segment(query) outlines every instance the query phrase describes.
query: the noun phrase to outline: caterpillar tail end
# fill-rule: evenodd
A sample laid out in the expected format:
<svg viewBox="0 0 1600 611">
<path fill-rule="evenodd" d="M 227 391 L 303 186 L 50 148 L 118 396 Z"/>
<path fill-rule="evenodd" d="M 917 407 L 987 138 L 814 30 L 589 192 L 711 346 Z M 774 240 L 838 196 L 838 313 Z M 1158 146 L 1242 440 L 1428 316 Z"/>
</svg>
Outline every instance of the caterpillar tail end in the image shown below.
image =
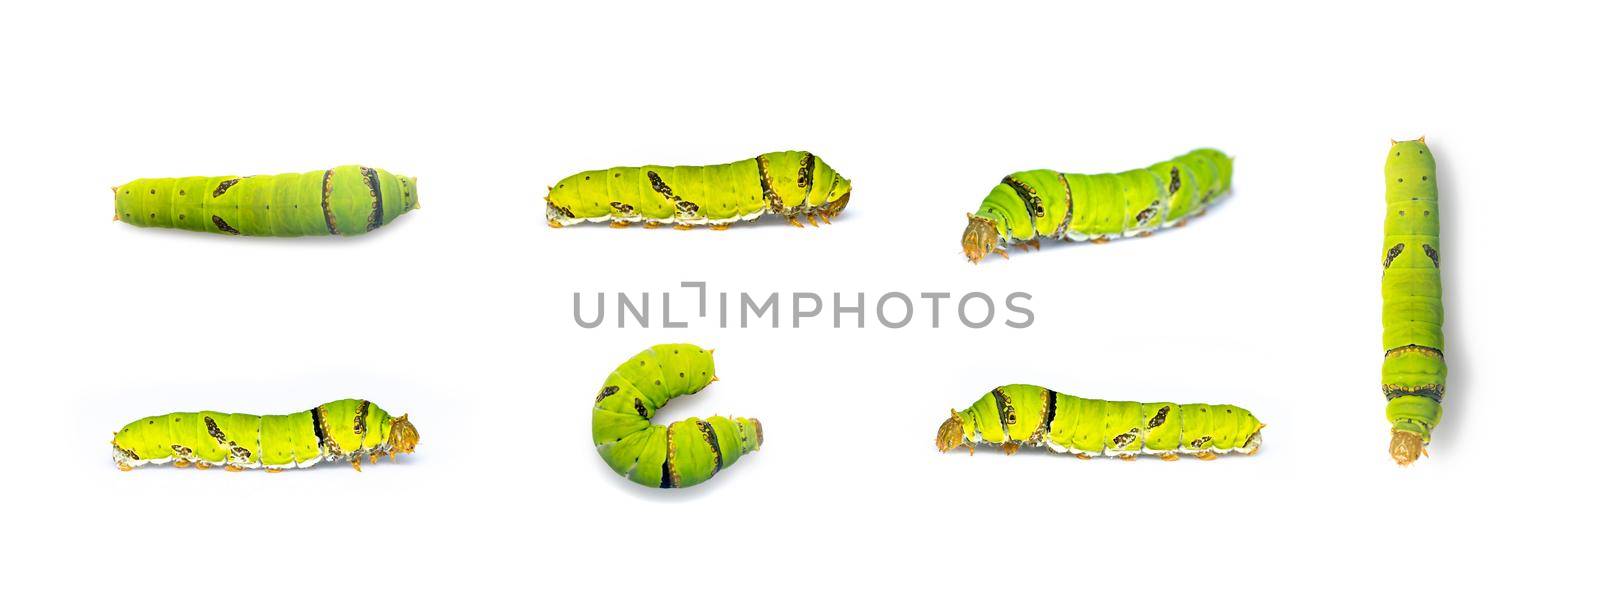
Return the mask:
<svg viewBox="0 0 1600 611">
<path fill-rule="evenodd" d="M 963 437 L 963 424 L 959 415 L 955 410 L 951 410 L 951 416 L 939 426 L 936 438 L 936 447 L 941 452 L 946 452 L 964 444 Z"/>
<path fill-rule="evenodd" d="M 975 264 L 989 254 L 996 251 L 999 239 L 999 234 L 995 221 L 969 213 L 968 217 L 969 223 L 963 234 L 962 241 L 963 250 L 969 261 Z"/>
<path fill-rule="evenodd" d="M 832 201 L 827 202 L 817 210 L 824 222 L 831 224 L 831 218 L 841 213 L 848 204 L 852 192 L 847 191 L 840 197 Z"/>
<path fill-rule="evenodd" d="M 1426 454 L 1425 443 L 1422 435 L 1416 432 L 1398 429 L 1393 429 L 1389 453 L 1399 466 L 1408 466 Z"/>
</svg>

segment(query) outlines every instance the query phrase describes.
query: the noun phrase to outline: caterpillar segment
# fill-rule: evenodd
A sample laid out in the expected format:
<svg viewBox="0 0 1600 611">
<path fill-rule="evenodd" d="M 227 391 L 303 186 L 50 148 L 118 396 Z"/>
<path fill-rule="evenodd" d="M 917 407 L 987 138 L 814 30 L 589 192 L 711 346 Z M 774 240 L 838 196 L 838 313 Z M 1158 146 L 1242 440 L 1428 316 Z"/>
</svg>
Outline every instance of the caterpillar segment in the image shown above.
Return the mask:
<svg viewBox="0 0 1600 611">
<path fill-rule="evenodd" d="M 766 214 L 782 216 L 791 224 L 802 228 L 801 218 L 818 227 L 818 219 L 827 224 L 847 206 L 851 192 L 851 183 L 817 156 L 801 150 L 765 154 L 728 164 L 705 166 L 658 166 L 624 167 L 582 172 L 569 176 L 550 188 L 545 200 L 548 225 L 558 228 L 585 222 L 606 223 L 617 229 L 641 223 L 648 229 L 668 225 L 685 230 L 703 226 L 722 231 L 739 221 L 753 221 Z"/>
<path fill-rule="evenodd" d="M 1073 174 L 1042 169 L 1008 174 L 987 196 L 976 213 L 970 213 L 962 239 L 963 252 L 973 264 L 994 253 L 1009 259 L 1005 248 L 1013 244 L 1024 250 L 1030 246 L 1038 249 L 1042 237 L 1071 242 L 1078 241 L 1107 242 L 1115 238 L 1150 235 L 1158 229 L 1186 224 L 1189 219 L 1201 215 L 1231 189 L 1232 159 L 1214 149 L 1202 148 L 1148 167 L 1112 174 Z"/>
<path fill-rule="evenodd" d="M 148 464 L 201 468 L 222 467 L 230 472 L 261 468 L 273 473 L 292 468 L 307 468 L 324 461 L 347 461 L 359 472 L 363 457 L 375 463 L 379 456 L 394 458 L 400 454 L 413 452 L 420 437 L 406 415 L 394 417 L 367 400 L 343 399 L 293 414 L 260 416 L 209 411 L 172 413 L 135 420 L 114 434 L 112 443 L 116 466 L 124 472 Z"/>
<path fill-rule="evenodd" d="M 1440 423 L 1447 371 L 1444 354 L 1442 290 L 1440 272 L 1439 216 L 1436 163 L 1423 138 L 1412 141 L 1392 142 L 1385 166 L 1386 198 L 1385 237 L 1382 256 L 1383 338 L 1384 356 L 1381 373 L 1382 390 L 1387 401 L 1386 415 L 1391 425 L 1390 455 L 1399 465 L 1409 465 L 1425 454 L 1433 428 Z"/>
<path fill-rule="evenodd" d="M 269 175 L 166 178 L 141 178 L 115 188 L 115 219 L 142 227 L 161 227 L 233 235 L 289 237 L 319 235 L 359 235 L 374 231 L 407 212 L 418 208 L 416 179 L 365 166 L 349 165 L 311 172 Z"/>
<path fill-rule="evenodd" d="M 1234 451 L 1252 456 L 1260 449 L 1262 424 L 1247 410 L 1231 405 L 1147 403 L 1079 398 L 1034 385 L 1020 384 L 997 387 L 962 411 L 951 410 L 951 416 L 939 426 L 935 445 L 942 453 L 963 446 L 973 453 L 978 445 L 997 445 L 1009 456 L 1024 447 L 1045 447 L 1057 453 L 1069 453 L 1083 459 L 1110 455 L 1130 461 L 1142 454 L 1173 461 L 1186 454 L 1206 461 Z"/>
<path fill-rule="evenodd" d="M 636 483 L 653 488 L 683 488 L 701 483 L 734 464 L 740 457 L 758 450 L 763 440 L 761 423 L 753 418 L 729 418 L 718 416 L 703 419 L 692 417 L 665 425 L 651 423 L 652 416 L 672 398 L 698 392 L 717 379 L 711 351 L 688 344 L 664 344 L 645 349 L 615 369 L 606 379 L 596 398 L 592 420 L 593 439 L 600 456 L 616 473 Z"/>
</svg>

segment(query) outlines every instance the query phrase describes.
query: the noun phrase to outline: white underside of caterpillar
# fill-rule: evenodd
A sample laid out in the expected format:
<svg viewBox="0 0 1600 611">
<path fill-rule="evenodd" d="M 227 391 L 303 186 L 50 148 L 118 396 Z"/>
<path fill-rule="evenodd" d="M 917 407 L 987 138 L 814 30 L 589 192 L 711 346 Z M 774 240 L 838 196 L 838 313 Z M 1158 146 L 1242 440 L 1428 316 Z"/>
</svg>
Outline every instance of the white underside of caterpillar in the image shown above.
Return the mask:
<svg viewBox="0 0 1600 611">
<path fill-rule="evenodd" d="M 616 215 L 608 215 L 583 218 L 567 217 L 556 214 L 547 214 L 547 219 L 553 223 L 565 227 L 587 222 L 592 223 L 626 223 L 653 222 L 665 224 L 696 226 L 710 225 L 715 226 L 730 225 L 742 221 L 753 221 L 770 212 L 763 209 L 745 215 L 722 219 L 713 219 L 706 217 L 677 216 L 670 218 L 651 218 L 638 214 L 624 216 Z"/>
<path fill-rule="evenodd" d="M 251 470 L 260 469 L 303 469 L 312 467 L 324 461 L 331 462 L 341 461 L 358 462 L 363 459 L 369 459 L 390 454 L 391 448 L 386 443 L 378 447 L 360 450 L 336 456 L 320 454 L 307 460 L 274 465 L 265 464 L 253 460 L 248 462 L 227 460 L 215 461 L 206 460 L 192 454 L 187 457 L 170 456 L 157 459 L 131 459 L 114 449 L 113 458 L 119 467 L 135 468 L 147 465 L 166 465 L 180 460 L 184 461 L 184 466 L 195 465 L 205 467 L 234 467 Z"/>
<path fill-rule="evenodd" d="M 1056 453 L 1072 454 L 1081 457 L 1117 457 L 1147 455 L 1166 457 L 1175 457 L 1179 455 L 1194 455 L 1205 454 L 1220 455 L 1234 453 L 1253 454 L 1258 450 L 1261 442 L 1259 431 L 1249 435 L 1245 444 L 1237 448 L 1221 449 L 1210 447 L 1193 448 L 1187 441 L 1180 439 L 1179 447 L 1171 450 L 1154 450 L 1144 447 L 1134 450 L 1120 450 L 1107 446 L 1098 452 L 1081 450 L 1059 444 L 1047 437 L 1038 443 L 1025 440 L 1011 440 L 1023 447 L 1045 447 Z M 988 441 L 983 439 L 981 432 L 974 431 L 971 442 L 992 445 L 1002 445 L 1005 441 Z M 1140 436 L 1137 440 L 1142 446 L 1145 437 Z"/>
</svg>

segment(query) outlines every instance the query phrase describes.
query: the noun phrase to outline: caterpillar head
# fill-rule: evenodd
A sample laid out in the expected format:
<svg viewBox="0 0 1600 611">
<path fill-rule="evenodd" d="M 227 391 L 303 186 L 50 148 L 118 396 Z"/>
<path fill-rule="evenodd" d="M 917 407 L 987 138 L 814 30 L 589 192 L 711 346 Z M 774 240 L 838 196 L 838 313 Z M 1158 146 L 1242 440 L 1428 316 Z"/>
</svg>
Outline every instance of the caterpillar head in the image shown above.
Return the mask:
<svg viewBox="0 0 1600 611">
<path fill-rule="evenodd" d="M 945 421 L 940 425 L 936 438 L 936 446 L 940 452 L 946 452 L 962 445 L 966 445 L 963 421 L 959 413 L 952 409 L 950 418 Z"/>
<path fill-rule="evenodd" d="M 968 213 L 969 223 L 963 234 L 962 244 L 965 255 L 974 264 L 997 249 L 999 234 L 997 226 L 994 220 Z"/>
<path fill-rule="evenodd" d="M 390 424 L 390 434 L 387 442 L 393 453 L 412 453 L 419 440 L 417 429 L 408 421 L 408 415 L 402 415 L 392 420 Z"/>
<path fill-rule="evenodd" d="M 1401 466 L 1407 466 L 1414 462 L 1421 456 L 1426 455 L 1425 442 L 1422 435 L 1416 432 L 1397 428 L 1392 430 L 1392 437 L 1389 451 L 1393 459 Z"/>
</svg>

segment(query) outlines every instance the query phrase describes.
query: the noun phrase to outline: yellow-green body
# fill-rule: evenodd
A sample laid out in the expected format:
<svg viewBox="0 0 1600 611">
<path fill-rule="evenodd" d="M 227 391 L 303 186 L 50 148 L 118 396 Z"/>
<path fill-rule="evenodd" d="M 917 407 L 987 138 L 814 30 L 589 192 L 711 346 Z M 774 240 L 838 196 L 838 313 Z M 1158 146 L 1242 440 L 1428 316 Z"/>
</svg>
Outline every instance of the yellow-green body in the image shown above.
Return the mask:
<svg viewBox="0 0 1600 611">
<path fill-rule="evenodd" d="M 1424 140 L 1394 142 L 1385 163 L 1386 207 L 1382 260 L 1383 342 L 1382 388 L 1387 400 L 1386 415 L 1394 430 L 1419 435 L 1424 446 L 1431 438 L 1431 430 L 1440 423 L 1447 370 L 1444 359 L 1442 288 L 1440 278 L 1439 208 L 1435 160 Z"/>
<path fill-rule="evenodd" d="M 1176 225 L 1205 212 L 1206 208 L 1231 189 L 1232 159 L 1216 149 L 1202 148 L 1148 167 L 1110 174 L 1079 174 L 1040 170 L 1018 172 L 1008 175 L 988 195 L 975 213 L 969 214 L 969 225 L 963 236 L 963 247 L 969 259 L 975 262 L 1013 242 L 1031 243 L 1043 237 L 1068 241 L 1103 240 L 1148 234 L 1158 229 Z"/>
<path fill-rule="evenodd" d="M 645 222 L 723 226 L 742 220 L 752 220 L 769 213 L 793 218 L 810 215 L 831 216 L 842 208 L 850 191 L 850 182 L 817 157 L 803 150 L 762 154 L 754 158 L 721 165 L 620 167 L 576 173 L 552 186 L 546 198 L 547 219 L 552 226 L 565 226 L 587 221 L 620 223 Z"/>
<path fill-rule="evenodd" d="M 680 488 L 702 483 L 746 454 L 758 450 L 763 439 L 760 423 L 754 419 L 713 416 L 704 420 L 692 417 L 665 425 L 651 423 L 654 413 L 672 398 L 698 392 L 716 378 L 711 352 L 690 344 L 663 344 L 644 350 L 621 365 L 608 376 L 596 399 L 592 421 L 593 441 L 601 456 L 616 473 L 642 485 L 661 488 Z"/>
<path fill-rule="evenodd" d="M 119 466 L 125 469 L 144 465 L 176 462 L 181 466 L 196 465 L 241 468 L 305 468 L 326 460 L 359 460 L 364 457 L 392 453 L 396 448 L 391 429 L 397 419 L 367 400 L 343 399 L 324 404 L 313 409 L 285 415 L 260 416 L 209 411 L 172 413 L 135 420 L 118 431 L 113 438 L 114 458 Z"/>
<path fill-rule="evenodd" d="M 418 206 L 415 178 L 395 175 L 379 169 L 351 165 L 311 172 L 239 177 L 229 176 L 137 179 L 115 188 L 115 219 L 143 227 L 162 227 L 223 234 L 261 236 L 357 235 L 373 231 Z"/>
<path fill-rule="evenodd" d="M 1134 456 L 1142 453 L 1171 457 L 1183 454 L 1209 456 L 1232 452 L 1254 453 L 1260 443 L 1262 424 L 1247 410 L 1231 405 L 1156 403 L 1088 399 L 1059 393 L 1036 385 L 1018 384 L 997 387 L 951 418 L 960 422 L 960 443 L 1046 447 L 1056 452 L 1090 456 Z"/>
</svg>

